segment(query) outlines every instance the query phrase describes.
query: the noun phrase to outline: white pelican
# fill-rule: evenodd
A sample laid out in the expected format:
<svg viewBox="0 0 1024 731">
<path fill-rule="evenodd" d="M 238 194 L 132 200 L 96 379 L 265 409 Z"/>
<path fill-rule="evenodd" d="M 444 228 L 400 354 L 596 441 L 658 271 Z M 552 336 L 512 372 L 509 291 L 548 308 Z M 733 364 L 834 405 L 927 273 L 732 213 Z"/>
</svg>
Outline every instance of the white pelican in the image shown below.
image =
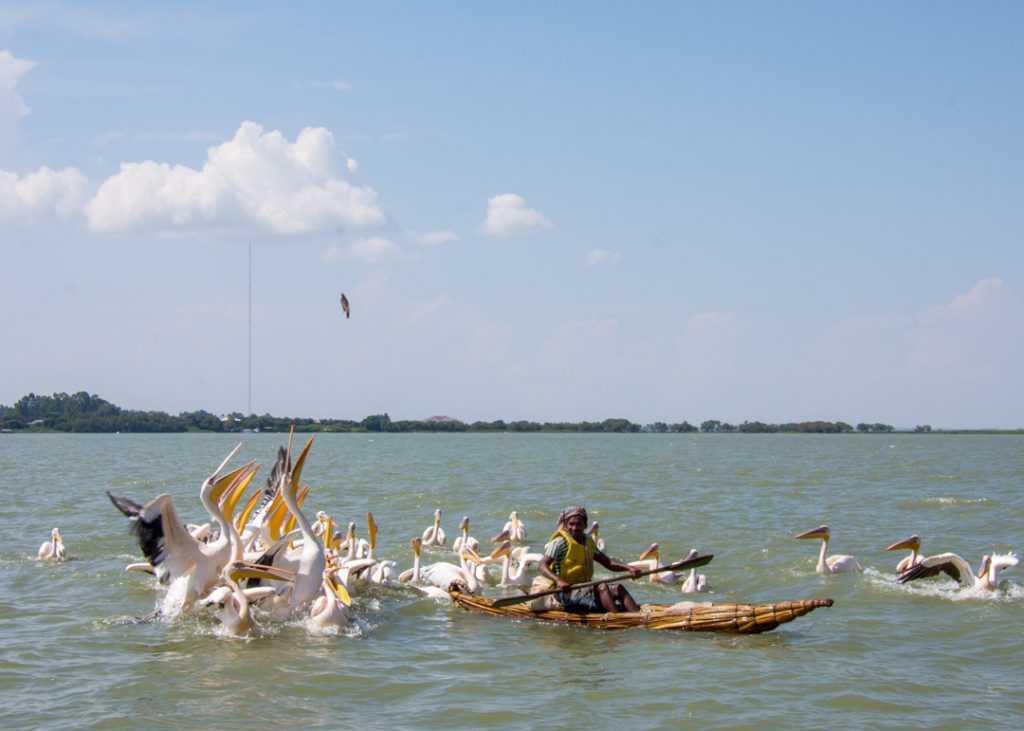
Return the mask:
<svg viewBox="0 0 1024 731">
<path fill-rule="evenodd" d="M 658 543 L 653 543 L 640 557 L 637 561 L 630 562 L 631 565 L 637 566 L 646 570 L 651 570 L 656 568 L 661 564 L 660 553 L 660 548 Z M 675 585 L 679 583 L 682 578 L 683 574 L 675 571 L 666 571 L 650 574 L 648 580 L 652 583 L 660 583 L 668 585 Z M 686 558 L 691 558 L 698 554 L 695 550 Z"/>
<path fill-rule="evenodd" d="M 423 531 L 422 538 L 422 544 L 426 546 L 443 546 L 445 542 L 445 531 L 440 527 L 441 509 L 436 509 L 434 515 L 434 524 Z"/>
<path fill-rule="evenodd" d="M 823 541 L 816 569 L 819 574 L 829 574 L 849 572 L 857 572 L 862 570 L 855 558 L 848 555 L 835 555 L 826 558 L 830 536 L 830 529 L 826 524 L 820 527 L 797 534 L 793 538 L 800 539 L 808 539 L 819 538 Z"/>
<path fill-rule="evenodd" d="M 961 588 L 993 590 L 998 588 L 998 575 L 1001 570 L 1018 566 L 1019 561 L 1015 553 L 984 555 L 977 575 L 966 560 L 953 553 L 943 553 L 927 557 L 900 575 L 899 582 L 904 583 L 921 578 L 933 576 L 941 572 L 945 573 L 958 582 Z"/>
<path fill-rule="evenodd" d="M 509 515 L 509 519 L 504 525 L 502 531 L 498 536 L 507 535 L 507 539 L 513 542 L 521 542 L 525 540 L 527 536 L 527 532 L 526 525 L 518 517 L 517 511 L 513 510 Z M 496 540 L 498 537 L 493 542 L 501 542 Z"/>
<path fill-rule="evenodd" d="M 419 568 L 419 578 L 421 582 L 447 590 L 453 581 L 459 581 L 464 583 L 468 593 L 475 594 L 479 593 L 481 589 L 481 582 L 472 564 L 480 565 L 481 561 L 478 556 L 470 549 L 466 549 L 460 555 L 460 566 L 445 562 L 438 562 Z"/>
<path fill-rule="evenodd" d="M 919 554 L 920 544 L 921 546 L 920 538 L 915 534 L 906 539 L 896 542 L 884 549 L 885 551 L 904 550 L 911 550 L 910 555 L 905 557 L 898 562 L 896 569 L 897 573 L 901 574 L 921 562 L 922 558 Z"/>
<path fill-rule="evenodd" d="M 709 589 L 706 575 L 698 573 L 695 567 L 690 569 L 689 574 L 681 586 L 681 593 L 706 593 Z M 696 549 L 692 549 L 687 556 L 686 560 L 696 557 L 698 553 Z"/>
<path fill-rule="evenodd" d="M 286 471 L 281 477 L 280 489 L 282 497 L 302 534 L 302 544 L 295 571 L 296 575 L 290 591 L 290 605 L 293 610 L 311 602 L 318 594 L 322 584 L 326 560 L 324 549 L 318 538 L 314 535 L 311 524 L 301 511 L 297 503 L 296 490 L 307 454 L 315 436 L 309 438 L 290 473 Z"/>
<path fill-rule="evenodd" d="M 219 587 L 198 602 L 199 606 L 217 605 L 216 615 L 221 620 L 221 632 L 233 635 L 248 635 L 258 633 L 261 629 L 251 613 L 250 602 L 262 594 L 273 593 L 273 589 L 268 587 L 246 590 L 241 589 L 237 582 L 244 578 L 257 578 L 281 581 L 291 581 L 291 574 L 266 567 L 258 567 L 240 562 L 232 562 L 225 567 L 223 574 L 224 586 Z"/>
<path fill-rule="evenodd" d="M 598 537 L 599 525 L 598 521 L 595 521 L 589 525 L 585 531 L 585 533 L 591 536 L 595 541 L 598 550 L 605 552 L 605 543 L 604 539 Z"/>
<path fill-rule="evenodd" d="M 160 583 L 166 584 L 180 577 L 188 577 L 184 595 L 185 606 L 210 592 L 220 580 L 222 571 L 231 559 L 232 551 L 229 535 L 229 523 L 218 507 L 219 498 L 235 479 L 253 466 L 254 461 L 218 479 L 218 475 L 242 444 L 238 444 L 200 488 L 200 501 L 221 527 L 220 535 L 216 540 L 206 543 L 199 542 L 190 534 L 178 516 L 171 496 L 166 493 L 159 495 L 144 506 L 107 492 L 116 507 L 132 519 L 132 529 L 138 536 L 141 549 L 153 568 Z"/>
<path fill-rule="evenodd" d="M 422 542 L 421 537 L 416 537 L 410 540 L 414 553 L 414 560 L 413 567 L 399 575 L 398 580 L 403 583 L 408 583 L 426 596 L 437 599 L 451 599 L 447 591 L 438 587 L 430 585 L 426 586 L 421 586 L 422 581 L 421 570 L 420 553 Z"/>
<path fill-rule="evenodd" d="M 342 627 L 348 626 L 352 622 L 351 599 L 347 587 L 347 569 L 341 568 L 328 568 L 324 570 L 322 585 L 323 593 L 314 600 L 310 614 L 310 621 L 313 626 L 322 628 L 331 626 Z"/>
<path fill-rule="evenodd" d="M 37 554 L 37 560 L 63 560 L 66 556 L 66 550 L 58 528 L 54 527 L 51 532 L 50 540 L 42 543 L 39 548 Z"/>
<path fill-rule="evenodd" d="M 525 575 L 526 563 L 522 562 L 513 567 L 511 545 L 510 541 L 505 540 L 492 555 L 502 559 L 502 571 L 501 578 L 498 585 L 503 587 L 514 586 L 528 587 L 531 583 L 531 579 Z"/>
<path fill-rule="evenodd" d="M 342 563 L 350 569 L 352 575 L 358 578 L 366 579 L 372 583 L 389 585 L 396 581 L 395 562 L 390 560 L 378 560 L 374 554 L 378 529 L 372 514 L 367 511 L 368 532 L 370 537 L 365 555 L 361 557 Z"/>
<path fill-rule="evenodd" d="M 464 516 L 460 523 L 461 535 L 455 538 L 453 542 L 453 552 L 457 554 L 464 548 L 471 548 L 476 551 L 479 547 L 479 540 L 468 535 L 469 520 L 468 516 Z"/>
</svg>

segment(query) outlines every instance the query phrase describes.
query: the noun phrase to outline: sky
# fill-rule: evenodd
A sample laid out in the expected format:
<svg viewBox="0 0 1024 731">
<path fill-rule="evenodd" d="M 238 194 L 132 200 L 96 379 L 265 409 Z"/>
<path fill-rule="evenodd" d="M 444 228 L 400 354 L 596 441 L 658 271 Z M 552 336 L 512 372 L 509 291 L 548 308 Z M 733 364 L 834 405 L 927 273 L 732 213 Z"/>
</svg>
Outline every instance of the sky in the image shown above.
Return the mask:
<svg viewBox="0 0 1024 731">
<path fill-rule="evenodd" d="M 950 428 L 1024 428 L 1024 43 L 1024 5 L 1017 2 L 604 2 L 394 2 L 206 3 L 0 2 L 0 254 L 5 312 L 0 321 L 0 405 L 31 394 L 90 392 L 126 409 L 347 419 L 387 413 L 394 419 L 581 421 L 626 418 L 637 423 L 845 421 Z M 339 306 L 342 291 L 351 303 L 350 320 Z"/>
</svg>

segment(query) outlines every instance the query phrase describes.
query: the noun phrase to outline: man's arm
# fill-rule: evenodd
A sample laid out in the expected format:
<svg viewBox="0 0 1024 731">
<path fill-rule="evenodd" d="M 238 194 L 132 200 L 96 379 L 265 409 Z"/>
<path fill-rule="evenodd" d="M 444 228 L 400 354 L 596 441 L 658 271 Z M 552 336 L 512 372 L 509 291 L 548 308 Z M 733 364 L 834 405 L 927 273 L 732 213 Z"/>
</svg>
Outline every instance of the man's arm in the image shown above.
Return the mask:
<svg viewBox="0 0 1024 731">
<path fill-rule="evenodd" d="M 544 554 L 539 564 L 538 569 L 539 573 L 553 582 L 560 592 L 565 593 L 571 585 L 555 574 L 551 568 L 553 557 Z"/>
<path fill-rule="evenodd" d="M 608 556 L 600 551 L 596 551 L 595 556 L 595 560 L 608 570 L 613 571 L 628 571 L 633 580 L 643 571 L 640 567 L 630 565 Z"/>
</svg>

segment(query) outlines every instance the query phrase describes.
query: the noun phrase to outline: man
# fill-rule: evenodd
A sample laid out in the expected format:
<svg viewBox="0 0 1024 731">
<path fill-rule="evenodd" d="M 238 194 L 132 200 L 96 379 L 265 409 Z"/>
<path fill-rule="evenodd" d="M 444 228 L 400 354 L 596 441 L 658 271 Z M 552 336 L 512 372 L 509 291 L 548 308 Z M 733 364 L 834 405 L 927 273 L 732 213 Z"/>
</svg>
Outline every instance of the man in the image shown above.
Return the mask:
<svg viewBox="0 0 1024 731">
<path fill-rule="evenodd" d="M 633 579 L 641 573 L 641 569 L 611 558 L 598 549 L 593 538 L 585 533 L 588 521 L 587 510 L 581 506 L 566 508 L 563 523 L 549 541 L 539 567 L 540 575 L 531 587 L 531 592 L 559 589 L 559 593 L 532 600 L 529 607 L 534 611 L 559 610 L 575 612 L 598 612 L 639 611 L 639 605 L 621 584 L 605 584 L 569 591 L 570 585 L 592 581 L 595 561 L 611 571 L 628 571 Z"/>
</svg>

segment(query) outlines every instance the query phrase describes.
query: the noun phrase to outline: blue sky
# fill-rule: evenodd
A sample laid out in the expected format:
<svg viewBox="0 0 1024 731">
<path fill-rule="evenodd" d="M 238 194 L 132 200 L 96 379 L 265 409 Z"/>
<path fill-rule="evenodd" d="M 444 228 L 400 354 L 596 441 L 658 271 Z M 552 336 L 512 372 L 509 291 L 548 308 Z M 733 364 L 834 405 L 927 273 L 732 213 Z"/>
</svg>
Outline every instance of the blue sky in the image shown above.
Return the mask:
<svg viewBox="0 0 1024 731">
<path fill-rule="evenodd" d="M 1017 3 L 879 2 L 309 3 L 297 9 L 269 3 L 0 3 L 0 245 L 7 316 L 1 322 L 0 404 L 30 393 L 89 391 L 126 408 L 175 412 L 199 409 L 354 419 L 385 411 L 398 420 L 445 414 L 465 420 L 767 421 L 836 420 L 954 428 L 1023 428 L 1024 166 L 1024 7 Z M 253 250 L 251 393 L 249 385 L 249 247 Z M 346 321 L 337 300 L 344 290 L 353 309 Z"/>
</svg>

